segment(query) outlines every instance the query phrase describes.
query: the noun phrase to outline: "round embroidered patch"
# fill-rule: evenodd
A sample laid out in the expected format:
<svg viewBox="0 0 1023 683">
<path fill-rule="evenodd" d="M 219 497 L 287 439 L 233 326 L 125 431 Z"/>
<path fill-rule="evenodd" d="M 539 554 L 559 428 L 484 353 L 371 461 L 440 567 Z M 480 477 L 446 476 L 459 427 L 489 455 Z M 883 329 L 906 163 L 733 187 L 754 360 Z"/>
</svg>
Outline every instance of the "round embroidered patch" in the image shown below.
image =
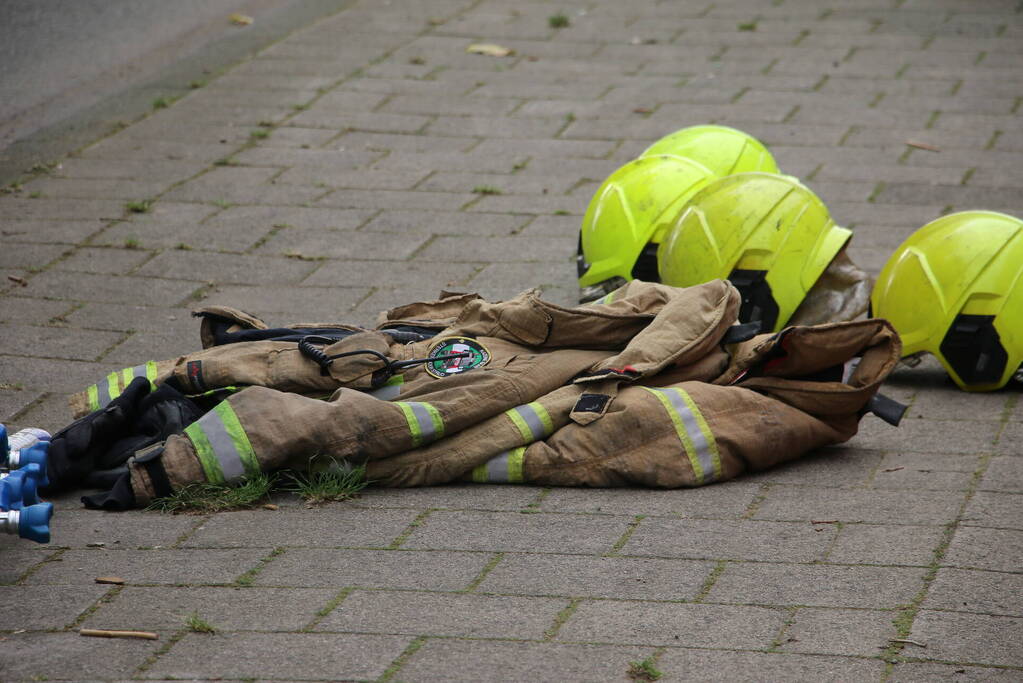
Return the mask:
<svg viewBox="0 0 1023 683">
<path fill-rule="evenodd" d="M 425 369 L 429 375 L 440 378 L 464 372 L 485 365 L 490 362 L 491 356 L 489 351 L 484 346 L 474 339 L 463 337 L 447 337 L 439 340 L 432 346 L 428 354 L 430 361 L 425 364 Z M 466 354 L 459 357 L 451 358 L 457 354 Z"/>
</svg>

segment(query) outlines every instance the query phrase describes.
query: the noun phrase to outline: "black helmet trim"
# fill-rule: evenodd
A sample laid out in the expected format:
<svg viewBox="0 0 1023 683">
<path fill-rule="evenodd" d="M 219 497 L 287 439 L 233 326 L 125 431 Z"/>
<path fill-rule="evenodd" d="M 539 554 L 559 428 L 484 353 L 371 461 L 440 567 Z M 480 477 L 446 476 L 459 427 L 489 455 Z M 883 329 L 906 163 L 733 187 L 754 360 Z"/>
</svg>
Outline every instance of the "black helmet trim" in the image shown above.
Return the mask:
<svg viewBox="0 0 1023 683">
<path fill-rule="evenodd" d="M 960 314 L 953 321 L 939 347 L 944 358 L 966 385 L 987 385 L 1001 382 L 1008 361 L 1008 355 L 994 326 L 995 315 L 976 315 Z"/>
<path fill-rule="evenodd" d="M 654 282 L 660 282 L 660 278 L 657 259 L 658 244 L 649 241 L 644 247 L 637 258 L 631 272 L 632 277 L 641 281 Z"/>
<path fill-rule="evenodd" d="M 774 328 L 779 315 L 779 307 L 773 296 L 770 286 L 766 279 L 767 270 L 734 269 L 728 279 L 741 295 L 742 301 L 739 313 L 739 321 L 744 322 L 761 321 L 762 329 L 769 330 Z"/>
</svg>

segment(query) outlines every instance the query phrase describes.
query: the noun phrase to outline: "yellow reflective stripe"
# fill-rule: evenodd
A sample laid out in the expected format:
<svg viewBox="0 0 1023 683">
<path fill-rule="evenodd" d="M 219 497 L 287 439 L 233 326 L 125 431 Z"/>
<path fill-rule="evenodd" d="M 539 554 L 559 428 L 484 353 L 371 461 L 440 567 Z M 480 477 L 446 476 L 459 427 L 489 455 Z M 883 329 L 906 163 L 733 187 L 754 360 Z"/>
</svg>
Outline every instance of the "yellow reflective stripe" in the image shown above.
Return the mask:
<svg viewBox="0 0 1023 683">
<path fill-rule="evenodd" d="M 106 379 L 108 399 L 104 404 L 105 405 L 117 398 L 120 394 L 118 387 L 118 372 L 113 372 L 108 375 Z"/>
<path fill-rule="evenodd" d="M 95 384 L 88 387 L 87 392 L 87 400 L 90 411 L 94 412 L 100 409 L 100 405 L 98 395 L 98 388 Z"/>
<path fill-rule="evenodd" d="M 410 430 L 413 446 L 416 447 L 442 437 L 444 433 L 444 425 L 443 420 L 438 410 L 430 404 L 425 402 L 394 402 L 403 412 Z"/>
<path fill-rule="evenodd" d="M 533 402 L 512 408 L 505 413 L 518 429 L 524 441 L 528 443 L 545 438 L 554 432 L 553 423 L 549 414 L 543 406 L 537 402 Z"/>
<path fill-rule="evenodd" d="M 485 463 L 474 468 L 472 472 L 472 479 L 474 483 L 520 483 L 524 482 L 523 468 L 525 447 L 519 447 L 502 453 Z"/>
<path fill-rule="evenodd" d="M 695 479 L 698 484 L 704 484 L 718 480 L 721 476 L 721 468 L 720 455 L 713 434 L 692 398 L 684 391 L 678 388 L 658 389 L 643 387 L 659 399 L 671 420 L 693 470 Z"/>
<path fill-rule="evenodd" d="M 155 387 L 155 381 L 158 375 L 158 370 L 156 361 L 150 361 L 145 364 L 145 375 L 150 382 L 151 385 Z"/>
<path fill-rule="evenodd" d="M 121 371 L 121 383 L 119 387 L 119 394 L 123 392 L 131 382 L 134 378 L 135 368 L 126 368 Z"/>
<path fill-rule="evenodd" d="M 224 481 L 231 483 L 259 473 L 261 469 L 250 442 L 235 413 L 229 402 L 223 401 L 184 431 L 193 442 L 208 480 L 215 484 Z"/>
</svg>

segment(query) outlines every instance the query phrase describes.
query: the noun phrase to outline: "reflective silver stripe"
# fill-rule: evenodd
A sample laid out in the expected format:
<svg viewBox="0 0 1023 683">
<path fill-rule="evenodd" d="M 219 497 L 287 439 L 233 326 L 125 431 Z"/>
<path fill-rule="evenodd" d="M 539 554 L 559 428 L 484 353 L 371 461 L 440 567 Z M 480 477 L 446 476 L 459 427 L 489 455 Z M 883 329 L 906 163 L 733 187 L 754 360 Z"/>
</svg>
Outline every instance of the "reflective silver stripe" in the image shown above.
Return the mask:
<svg viewBox="0 0 1023 683">
<path fill-rule="evenodd" d="M 547 427 L 541 419 L 536 410 L 531 404 L 515 406 L 512 410 L 518 414 L 529 429 L 533 440 L 537 440 L 542 439 L 548 435 Z"/>
<path fill-rule="evenodd" d="M 428 409 L 421 403 L 415 402 L 409 402 L 407 403 L 415 417 L 420 429 L 420 436 L 421 442 L 428 442 L 432 440 L 436 437 L 436 433 L 434 421 L 432 416 Z"/>
<path fill-rule="evenodd" d="M 211 410 L 198 421 L 198 425 L 206 437 L 220 465 L 224 477 L 227 482 L 235 481 L 245 476 L 245 468 L 240 454 L 221 417 L 216 410 Z"/>
<path fill-rule="evenodd" d="M 399 397 L 401 389 L 401 384 L 388 384 L 366 393 L 380 400 L 386 401 L 390 401 Z"/>
<path fill-rule="evenodd" d="M 113 398 L 110 394 L 111 384 L 111 377 L 109 376 L 96 384 L 97 390 L 97 400 L 100 408 L 104 408 L 112 402 Z"/>
<path fill-rule="evenodd" d="M 488 461 L 485 465 L 487 482 L 494 483 L 511 483 L 508 466 L 510 452 L 506 451 Z"/>
<path fill-rule="evenodd" d="M 716 480 L 718 475 L 711 448 L 697 420 L 680 394 L 680 390 L 656 390 L 667 397 L 673 408 L 681 419 L 690 439 L 698 461 L 702 469 L 702 483 L 709 483 Z"/>
</svg>

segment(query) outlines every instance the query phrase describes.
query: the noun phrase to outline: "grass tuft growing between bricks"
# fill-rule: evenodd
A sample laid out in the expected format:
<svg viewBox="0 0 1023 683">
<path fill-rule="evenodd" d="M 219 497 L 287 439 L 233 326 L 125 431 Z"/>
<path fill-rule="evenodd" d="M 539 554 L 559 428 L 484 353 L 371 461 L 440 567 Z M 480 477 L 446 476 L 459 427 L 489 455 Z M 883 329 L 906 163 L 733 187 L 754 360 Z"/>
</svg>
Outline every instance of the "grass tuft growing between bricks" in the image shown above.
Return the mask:
<svg viewBox="0 0 1023 683">
<path fill-rule="evenodd" d="M 153 500 L 145 509 L 174 514 L 181 513 L 194 513 L 198 514 L 250 508 L 266 500 L 278 476 L 261 473 L 245 480 L 241 485 L 234 487 L 224 485 L 204 483 L 191 484 L 180 489 L 169 496 Z"/>
<path fill-rule="evenodd" d="M 472 191 L 473 193 L 483 195 L 499 195 L 503 194 L 502 190 L 494 186 L 486 185 L 481 185 L 473 188 Z"/>
<path fill-rule="evenodd" d="M 200 616 L 197 612 L 193 612 L 184 619 L 185 626 L 192 632 L 210 634 L 215 634 L 218 629 Z"/>
<path fill-rule="evenodd" d="M 155 200 L 149 199 L 142 199 L 144 200 L 129 201 L 125 203 L 125 209 L 132 213 L 147 213 L 151 211 Z"/>
<path fill-rule="evenodd" d="M 563 13 L 559 13 L 548 17 L 548 25 L 552 28 L 558 29 L 562 28 L 566 28 L 570 26 L 570 20 L 568 16 Z"/>
<path fill-rule="evenodd" d="M 637 682 L 650 682 L 658 680 L 664 675 L 656 666 L 655 658 L 652 655 L 642 660 L 630 662 L 627 674 L 630 679 Z"/>
<path fill-rule="evenodd" d="M 365 477 L 365 467 L 357 467 L 347 471 L 332 470 L 315 472 L 291 472 L 287 474 L 287 479 L 282 489 L 296 494 L 305 500 L 309 505 L 316 505 L 353 499 L 368 483 Z"/>
</svg>

